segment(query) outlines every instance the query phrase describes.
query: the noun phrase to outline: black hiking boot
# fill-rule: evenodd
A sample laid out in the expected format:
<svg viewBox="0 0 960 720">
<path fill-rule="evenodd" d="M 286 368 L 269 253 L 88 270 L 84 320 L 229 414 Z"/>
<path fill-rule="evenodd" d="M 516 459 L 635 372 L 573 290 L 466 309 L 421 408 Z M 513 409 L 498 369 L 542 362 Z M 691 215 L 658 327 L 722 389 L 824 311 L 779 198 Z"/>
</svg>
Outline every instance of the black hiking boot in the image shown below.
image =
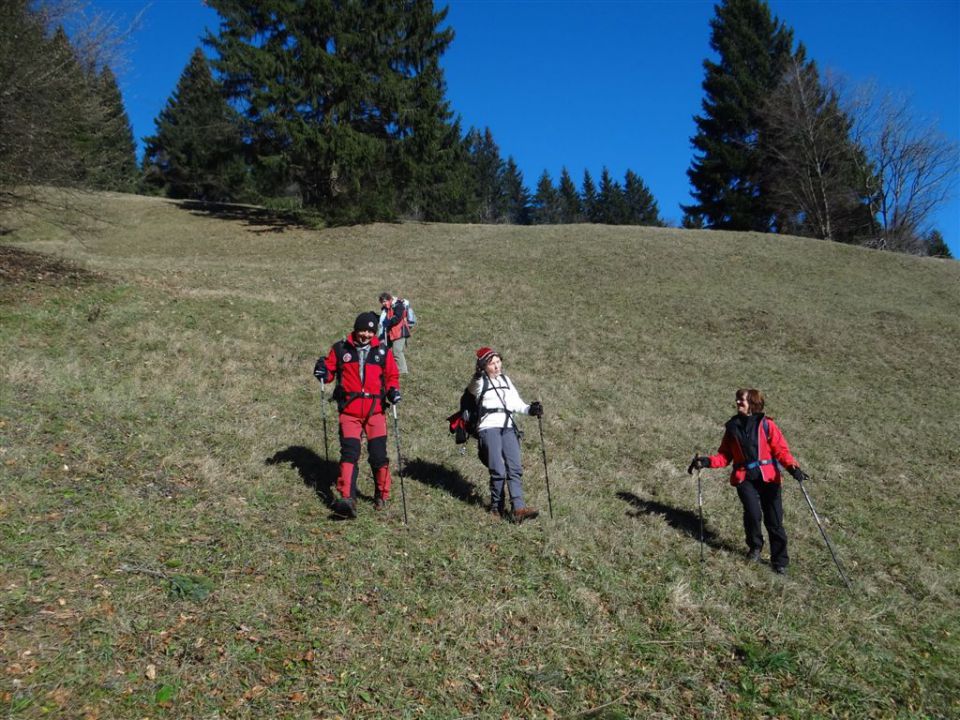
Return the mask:
<svg viewBox="0 0 960 720">
<path fill-rule="evenodd" d="M 773 570 L 777 574 L 783 576 L 787 576 L 787 566 L 774 566 Z"/>
<path fill-rule="evenodd" d="M 355 501 L 351 498 L 342 498 L 333 503 L 333 512 L 339 516 L 348 519 L 355 519 L 357 516 L 356 512 Z"/>
<path fill-rule="evenodd" d="M 386 500 L 381 497 L 375 497 L 374 502 L 374 509 L 377 511 L 383 511 L 386 507 Z"/>
<path fill-rule="evenodd" d="M 747 562 L 755 562 L 759 563 L 761 560 L 761 548 L 753 548 L 747 552 L 746 557 Z"/>
</svg>

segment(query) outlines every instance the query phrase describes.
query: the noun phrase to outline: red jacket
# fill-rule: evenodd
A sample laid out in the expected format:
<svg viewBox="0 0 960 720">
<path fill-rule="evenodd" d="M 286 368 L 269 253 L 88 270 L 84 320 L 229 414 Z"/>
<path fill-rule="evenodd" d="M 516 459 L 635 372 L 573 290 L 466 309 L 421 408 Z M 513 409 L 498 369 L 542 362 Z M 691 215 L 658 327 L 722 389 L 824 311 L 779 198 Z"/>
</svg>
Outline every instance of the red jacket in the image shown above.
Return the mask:
<svg viewBox="0 0 960 720">
<path fill-rule="evenodd" d="M 765 482 L 781 483 L 780 465 L 790 468 L 799 465 L 791 453 L 784 437 L 773 420 L 761 415 L 757 427 L 757 442 L 759 469 Z M 709 457 L 710 468 L 719 468 L 734 463 L 729 483 L 735 486 L 746 480 L 748 468 L 745 455 L 737 436 L 737 431 L 734 424 L 738 421 L 736 416 L 726 423 L 724 435 L 717 453 Z"/>
<path fill-rule="evenodd" d="M 376 337 L 372 338 L 364 367 L 363 379 L 361 379 L 359 356 L 352 333 L 347 339 L 336 343 L 332 346 L 325 360 L 328 376 L 337 378 L 337 387 L 334 392 L 340 412 L 355 417 L 366 417 L 383 412 L 382 397 L 391 389 L 399 389 L 399 373 L 392 351 L 380 344 Z"/>
<path fill-rule="evenodd" d="M 410 328 L 408 320 L 406 302 L 398 297 L 386 309 L 386 316 L 384 324 L 387 330 L 386 335 L 391 344 L 401 337 L 405 338 L 411 336 Z"/>
</svg>

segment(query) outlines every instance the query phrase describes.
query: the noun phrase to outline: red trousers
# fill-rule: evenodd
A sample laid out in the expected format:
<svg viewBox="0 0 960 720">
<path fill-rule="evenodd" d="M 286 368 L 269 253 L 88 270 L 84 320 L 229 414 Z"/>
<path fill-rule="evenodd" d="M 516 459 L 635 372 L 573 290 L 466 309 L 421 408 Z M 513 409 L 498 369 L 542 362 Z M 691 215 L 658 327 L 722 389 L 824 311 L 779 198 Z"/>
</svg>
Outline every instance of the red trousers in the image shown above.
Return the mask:
<svg viewBox="0 0 960 720">
<path fill-rule="evenodd" d="M 339 415 L 339 432 L 341 449 L 340 466 L 337 489 L 343 498 L 356 498 L 356 482 L 361 449 L 361 437 L 366 434 L 369 464 L 374 472 L 376 491 L 376 496 L 386 500 L 389 496 L 391 480 L 388 464 L 386 425 L 386 419 L 383 413 L 379 412 L 364 418 L 343 414 Z"/>
</svg>

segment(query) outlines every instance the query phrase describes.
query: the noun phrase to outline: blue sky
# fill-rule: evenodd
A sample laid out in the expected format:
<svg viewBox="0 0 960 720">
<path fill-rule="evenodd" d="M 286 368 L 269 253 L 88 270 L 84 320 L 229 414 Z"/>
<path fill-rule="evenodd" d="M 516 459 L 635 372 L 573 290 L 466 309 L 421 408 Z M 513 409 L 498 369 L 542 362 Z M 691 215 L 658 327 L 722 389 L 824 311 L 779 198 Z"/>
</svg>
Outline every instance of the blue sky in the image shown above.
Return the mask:
<svg viewBox="0 0 960 720">
<path fill-rule="evenodd" d="M 564 165 L 579 186 L 586 168 L 597 181 L 604 166 L 619 180 L 628 168 L 638 173 L 652 190 L 666 219 L 676 223 L 681 219 L 680 204 L 690 202 L 686 173 L 692 157 L 693 116 L 701 112 L 703 60 L 711 55 L 708 33 L 715 3 L 701 0 L 451 0 L 447 20 L 457 34 L 443 61 L 451 104 L 465 127 L 490 127 L 504 157 L 514 157 L 531 191 L 545 169 L 556 182 Z M 850 87 L 874 80 L 882 89 L 909 96 L 915 116 L 934 121 L 945 135 L 960 143 L 960 0 L 770 0 L 771 12 L 789 26 L 821 68 L 842 76 Z M 121 27 L 142 10 L 141 21 L 126 46 L 126 65 L 117 71 L 137 141 L 154 131 L 154 123 L 206 28 L 216 29 L 218 16 L 198 0 L 94 0 L 92 7 L 112 16 Z M 955 256 L 960 258 L 960 200 L 955 196 L 933 218 Z"/>
</svg>

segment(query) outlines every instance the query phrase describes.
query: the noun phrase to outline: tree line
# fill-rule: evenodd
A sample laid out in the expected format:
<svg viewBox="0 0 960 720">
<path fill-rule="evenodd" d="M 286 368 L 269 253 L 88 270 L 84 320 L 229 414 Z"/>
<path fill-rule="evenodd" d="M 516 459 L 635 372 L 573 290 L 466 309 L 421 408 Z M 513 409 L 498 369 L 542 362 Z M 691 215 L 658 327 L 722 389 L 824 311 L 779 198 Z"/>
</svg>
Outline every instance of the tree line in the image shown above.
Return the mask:
<svg viewBox="0 0 960 720">
<path fill-rule="evenodd" d="M 220 17 L 219 29 L 203 38 L 212 60 L 198 47 L 145 142 L 143 161 L 137 169 L 132 133 L 115 80 L 102 56 L 103 37 L 67 37 L 56 14 L 69 0 L 2 0 L 0 61 L 0 198 L 14 199 L 20 188 L 40 184 L 128 190 L 213 202 L 248 202 L 307 212 L 335 224 L 410 218 L 434 221 L 529 224 L 576 223 L 663 225 L 656 199 L 633 169 L 615 179 L 604 166 L 597 182 L 586 170 L 578 185 L 564 167 L 556 181 L 544 170 L 531 193 L 512 155 L 504 159 L 490 129 L 463 128 L 449 105 L 440 61 L 455 35 L 432 0 L 395 0 L 373 3 L 362 0 L 207 0 Z M 921 126 L 906 106 L 874 93 L 852 94 L 823 74 L 789 27 L 775 18 L 764 0 L 720 0 L 710 25 L 714 59 L 704 60 L 703 109 L 697 117 L 689 177 L 693 202 L 682 207 L 684 227 L 787 233 L 919 254 L 950 255 L 940 235 L 928 225 L 933 211 L 955 188 L 958 149 L 932 126 Z"/>
</svg>

